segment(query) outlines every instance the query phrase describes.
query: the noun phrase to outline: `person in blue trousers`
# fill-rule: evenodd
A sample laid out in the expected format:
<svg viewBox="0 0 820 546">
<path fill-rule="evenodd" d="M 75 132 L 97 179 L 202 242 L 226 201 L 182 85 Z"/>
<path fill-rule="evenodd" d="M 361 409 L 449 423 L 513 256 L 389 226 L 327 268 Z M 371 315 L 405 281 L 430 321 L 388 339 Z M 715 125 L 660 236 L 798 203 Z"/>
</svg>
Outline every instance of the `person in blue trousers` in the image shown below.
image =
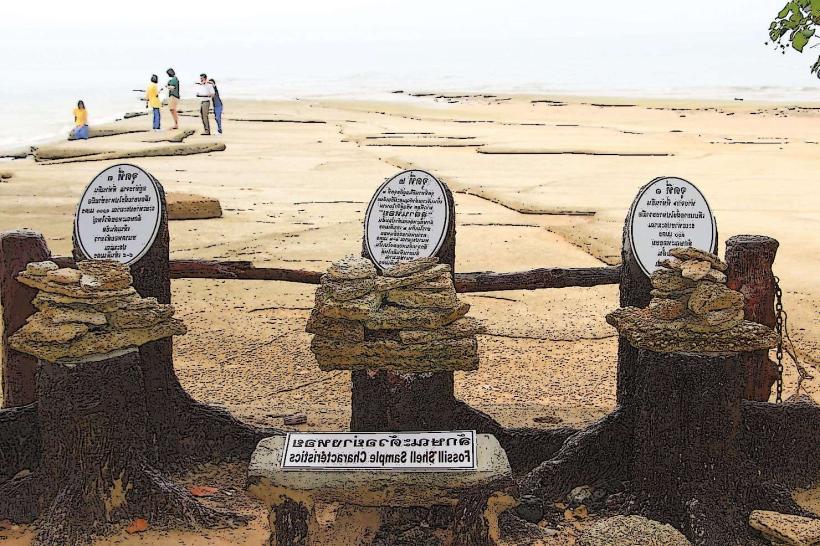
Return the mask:
<svg viewBox="0 0 820 546">
<path fill-rule="evenodd" d="M 146 91 L 146 108 L 150 107 L 153 111 L 153 121 L 152 126 L 154 131 L 160 131 L 160 122 L 161 118 L 160 109 L 162 105 L 159 98 L 158 81 L 158 75 L 152 75 L 150 82 Z"/>
<path fill-rule="evenodd" d="M 211 79 L 207 81 L 213 86 L 214 92 L 212 99 L 214 111 L 214 115 L 217 125 L 218 134 L 222 134 L 222 119 L 223 105 L 215 80 Z"/>
</svg>

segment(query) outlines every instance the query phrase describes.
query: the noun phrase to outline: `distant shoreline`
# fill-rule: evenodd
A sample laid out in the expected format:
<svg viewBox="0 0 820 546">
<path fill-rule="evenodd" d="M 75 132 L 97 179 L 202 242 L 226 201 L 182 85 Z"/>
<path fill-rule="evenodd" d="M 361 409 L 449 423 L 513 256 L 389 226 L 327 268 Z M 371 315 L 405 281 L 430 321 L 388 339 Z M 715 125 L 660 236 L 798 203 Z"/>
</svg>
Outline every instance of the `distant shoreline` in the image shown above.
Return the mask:
<svg viewBox="0 0 820 546">
<path fill-rule="evenodd" d="M 770 107 L 775 106 L 813 109 L 820 110 L 820 89 L 804 87 L 795 91 L 797 95 L 817 94 L 819 98 L 811 100 L 804 96 L 788 99 L 782 96 L 759 96 L 764 94 L 779 95 L 786 88 L 730 88 L 709 89 L 698 88 L 673 90 L 667 93 L 651 90 L 640 95 L 633 90 L 614 90 L 593 92 L 589 90 L 556 90 L 547 92 L 536 90 L 458 90 L 454 89 L 440 90 L 430 90 L 396 89 L 388 91 L 365 91 L 361 93 L 342 91 L 335 93 L 304 94 L 290 97 L 272 95 L 264 96 L 243 93 L 223 94 L 225 101 L 277 103 L 287 103 L 295 101 L 331 101 L 387 103 L 399 102 L 429 104 L 433 102 L 438 104 L 451 98 L 507 97 L 528 98 L 534 101 L 561 101 L 566 100 L 587 102 L 592 104 L 610 101 L 618 104 L 653 105 L 736 106 L 740 105 Z M 20 143 L 5 146 L 0 143 L 0 162 L 16 159 L 9 154 L 20 154 L 34 147 L 66 141 L 71 127 Z M 94 128 L 108 126 L 123 120 L 130 113 L 141 113 L 132 109 L 106 116 L 102 123 L 93 123 Z M 185 98 L 182 102 L 194 101 L 194 98 Z"/>
</svg>

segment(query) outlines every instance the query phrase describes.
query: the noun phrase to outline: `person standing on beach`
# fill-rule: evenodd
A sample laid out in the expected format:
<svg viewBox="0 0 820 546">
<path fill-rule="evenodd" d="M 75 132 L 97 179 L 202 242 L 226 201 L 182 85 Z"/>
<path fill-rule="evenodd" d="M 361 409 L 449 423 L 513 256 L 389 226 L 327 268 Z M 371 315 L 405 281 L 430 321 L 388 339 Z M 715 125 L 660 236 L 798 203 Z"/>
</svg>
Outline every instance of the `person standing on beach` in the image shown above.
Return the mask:
<svg viewBox="0 0 820 546">
<path fill-rule="evenodd" d="M 211 100 L 214 95 L 214 88 L 208 81 L 207 74 L 203 73 L 200 76 L 200 81 L 197 85 L 197 89 L 196 96 L 201 100 L 200 108 L 200 112 L 203 125 L 203 135 L 210 135 L 210 126 L 209 117 Z"/>
<path fill-rule="evenodd" d="M 178 129 L 179 124 L 178 117 L 178 106 L 180 98 L 180 92 L 179 81 L 175 74 L 174 69 L 170 68 L 166 72 L 170 79 L 167 84 L 168 94 L 168 101 L 170 112 L 174 121 L 174 126 L 171 128 L 174 130 Z"/>
<path fill-rule="evenodd" d="M 75 126 L 72 130 L 70 134 L 72 138 L 85 140 L 89 138 L 88 119 L 88 114 L 83 101 L 79 100 L 75 109 L 73 110 Z"/>
<path fill-rule="evenodd" d="M 209 79 L 208 81 L 213 87 L 214 94 L 212 100 L 213 102 L 214 114 L 219 134 L 222 134 L 222 127 L 221 123 L 222 119 L 223 104 L 221 100 L 218 88 L 214 79 Z"/>
<path fill-rule="evenodd" d="M 161 118 L 160 113 L 161 103 L 158 92 L 158 79 L 157 75 L 151 75 L 151 81 L 146 91 L 146 108 L 151 107 L 153 111 L 153 130 L 158 131 L 160 128 L 160 122 Z"/>
</svg>

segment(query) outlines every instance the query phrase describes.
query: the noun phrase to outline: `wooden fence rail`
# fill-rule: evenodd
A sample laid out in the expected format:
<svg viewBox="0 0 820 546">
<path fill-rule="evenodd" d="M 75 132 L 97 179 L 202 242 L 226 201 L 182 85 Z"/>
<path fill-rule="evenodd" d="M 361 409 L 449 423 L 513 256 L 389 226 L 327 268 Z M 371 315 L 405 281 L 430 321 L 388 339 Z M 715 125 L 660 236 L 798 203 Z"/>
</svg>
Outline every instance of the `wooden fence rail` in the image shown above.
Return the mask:
<svg viewBox="0 0 820 546">
<path fill-rule="evenodd" d="M 620 280 L 620 266 L 607 266 L 586 268 L 541 268 L 525 271 L 504 273 L 482 272 L 456 273 L 455 278 L 456 290 L 461 293 L 572 287 L 588 287 L 607 284 L 618 284 Z M 271 280 L 313 284 L 319 284 L 323 272 L 284 268 L 256 267 L 248 261 L 180 260 L 170 260 L 170 276 L 175 279 L 186 278 L 197 278 L 243 280 Z M 75 265 L 72 257 L 56 257 L 52 259 L 63 268 Z"/>
</svg>

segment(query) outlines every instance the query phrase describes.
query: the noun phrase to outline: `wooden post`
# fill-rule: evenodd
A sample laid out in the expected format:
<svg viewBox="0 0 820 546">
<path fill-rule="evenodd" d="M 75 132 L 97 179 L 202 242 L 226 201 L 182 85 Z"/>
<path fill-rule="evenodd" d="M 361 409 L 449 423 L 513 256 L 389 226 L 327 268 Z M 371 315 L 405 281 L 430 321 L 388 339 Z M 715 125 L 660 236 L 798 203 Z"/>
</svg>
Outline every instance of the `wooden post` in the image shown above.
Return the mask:
<svg viewBox="0 0 820 546">
<path fill-rule="evenodd" d="M 112 523 L 144 517 L 154 526 L 213 527 L 233 522 L 233 515 L 215 511 L 199 504 L 191 494 L 162 475 L 150 462 L 152 447 L 138 351 L 134 347 L 102 355 L 96 355 L 66 363 L 40 361 L 37 377 L 37 421 L 42 454 L 39 466 L 31 472 L 0 485 L 0 517 L 8 517 L 20 522 L 40 517 L 37 545 L 90 544 L 90 537 L 110 532 Z"/>
<path fill-rule="evenodd" d="M 647 307 L 651 298 L 650 292 L 652 288 L 649 279 L 640 266 L 631 246 L 631 240 L 629 234 L 631 222 L 631 212 L 634 206 L 630 206 L 623 228 L 621 257 L 620 306 Z M 634 391 L 637 355 L 637 351 L 624 336 L 620 336 L 618 340 L 618 352 L 616 388 L 616 400 L 619 405 L 624 405 L 628 404 Z M 638 193 L 639 197 L 643 192 L 643 188 Z"/>
<path fill-rule="evenodd" d="M 775 283 L 772 267 L 779 244 L 777 240 L 769 237 L 757 235 L 736 235 L 726 241 L 727 286 L 744 294 L 745 319 L 763 324 L 773 329 L 775 325 L 774 303 L 775 297 Z M 748 400 L 769 401 L 772 387 L 777 378 L 777 367 L 769 358 L 767 350 L 749 352 L 744 359 L 745 381 L 744 398 Z"/>
<path fill-rule="evenodd" d="M 259 440 L 279 431 L 271 429 L 256 429 L 237 420 L 224 409 L 199 403 L 184 390 L 175 373 L 173 361 L 173 343 L 171 337 L 141 345 L 139 364 L 144 382 L 152 444 L 156 450 L 156 461 L 162 466 L 181 469 L 195 462 L 203 462 L 235 457 L 249 457 Z M 162 209 L 159 230 L 151 247 L 139 260 L 130 266 L 134 287 L 142 297 L 153 297 L 163 304 L 171 304 L 169 233 L 165 192 L 159 181 L 153 179 L 158 191 L 159 203 Z M 80 250 L 75 233 L 74 256 L 77 261 L 87 259 Z"/>
<path fill-rule="evenodd" d="M 455 402 L 453 372 L 440 372 L 420 374 L 398 374 L 384 370 L 357 370 L 352 372 L 351 431 L 396 431 L 419 430 L 446 430 L 439 426 L 443 412 L 429 411 L 433 408 L 451 405 Z M 447 234 L 437 255 L 440 263 L 450 265 L 453 275 L 455 271 L 455 246 L 456 242 L 455 205 L 452 192 L 442 181 L 449 208 Z M 371 258 L 363 241 L 363 257 Z"/>
<path fill-rule="evenodd" d="M 438 372 L 418 374 L 398 374 L 384 370 L 361 370 L 352 372 L 351 431 L 389 431 L 474 429 L 481 433 L 488 433 L 500 436 L 504 429 L 488 416 L 470 407 L 455 397 L 453 372 Z M 454 276 L 456 238 L 455 215 L 455 205 L 452 193 L 445 183 L 441 183 L 448 201 L 450 222 L 442 246 L 436 255 L 441 263 L 450 265 Z M 363 243 L 363 256 L 370 257 Z"/>
<path fill-rule="evenodd" d="M 742 429 L 741 406 L 743 387 L 742 353 L 695 354 L 691 353 L 661 353 L 639 349 L 633 402 L 636 406 L 632 471 L 635 486 L 651 511 L 663 514 L 686 514 L 677 523 L 682 523 L 684 534 L 697 545 L 741 543 L 730 539 L 742 536 L 746 525 L 737 497 L 750 478 L 741 462 L 738 439 Z"/>
<path fill-rule="evenodd" d="M 8 343 L 9 336 L 19 329 L 35 311 L 32 301 L 38 290 L 23 285 L 16 280 L 16 275 L 26 268 L 27 263 L 46 260 L 50 257 L 50 252 L 42 235 L 38 232 L 27 230 L 15 230 L 0 233 L 0 304 L 2 304 L 2 337 L 0 341 L 2 348 L 2 359 L 3 407 L 7 408 L 28 405 L 36 400 L 36 358 L 11 349 Z"/>
<path fill-rule="evenodd" d="M 654 182 L 654 180 L 641 188 L 629 209 L 624 225 L 622 239 L 622 250 L 621 254 L 622 262 L 620 274 L 620 307 L 630 306 L 642 308 L 647 306 L 651 299 L 650 292 L 652 288 L 649 278 L 643 271 L 631 246 L 630 231 L 632 219 L 632 211 L 645 188 Z M 627 404 L 634 391 L 637 355 L 637 351 L 622 335 L 618 341 L 618 351 L 616 401 L 621 405 Z M 716 226 L 715 241 L 715 248 L 708 250 L 716 254 L 718 250 L 718 235 Z"/>
</svg>

